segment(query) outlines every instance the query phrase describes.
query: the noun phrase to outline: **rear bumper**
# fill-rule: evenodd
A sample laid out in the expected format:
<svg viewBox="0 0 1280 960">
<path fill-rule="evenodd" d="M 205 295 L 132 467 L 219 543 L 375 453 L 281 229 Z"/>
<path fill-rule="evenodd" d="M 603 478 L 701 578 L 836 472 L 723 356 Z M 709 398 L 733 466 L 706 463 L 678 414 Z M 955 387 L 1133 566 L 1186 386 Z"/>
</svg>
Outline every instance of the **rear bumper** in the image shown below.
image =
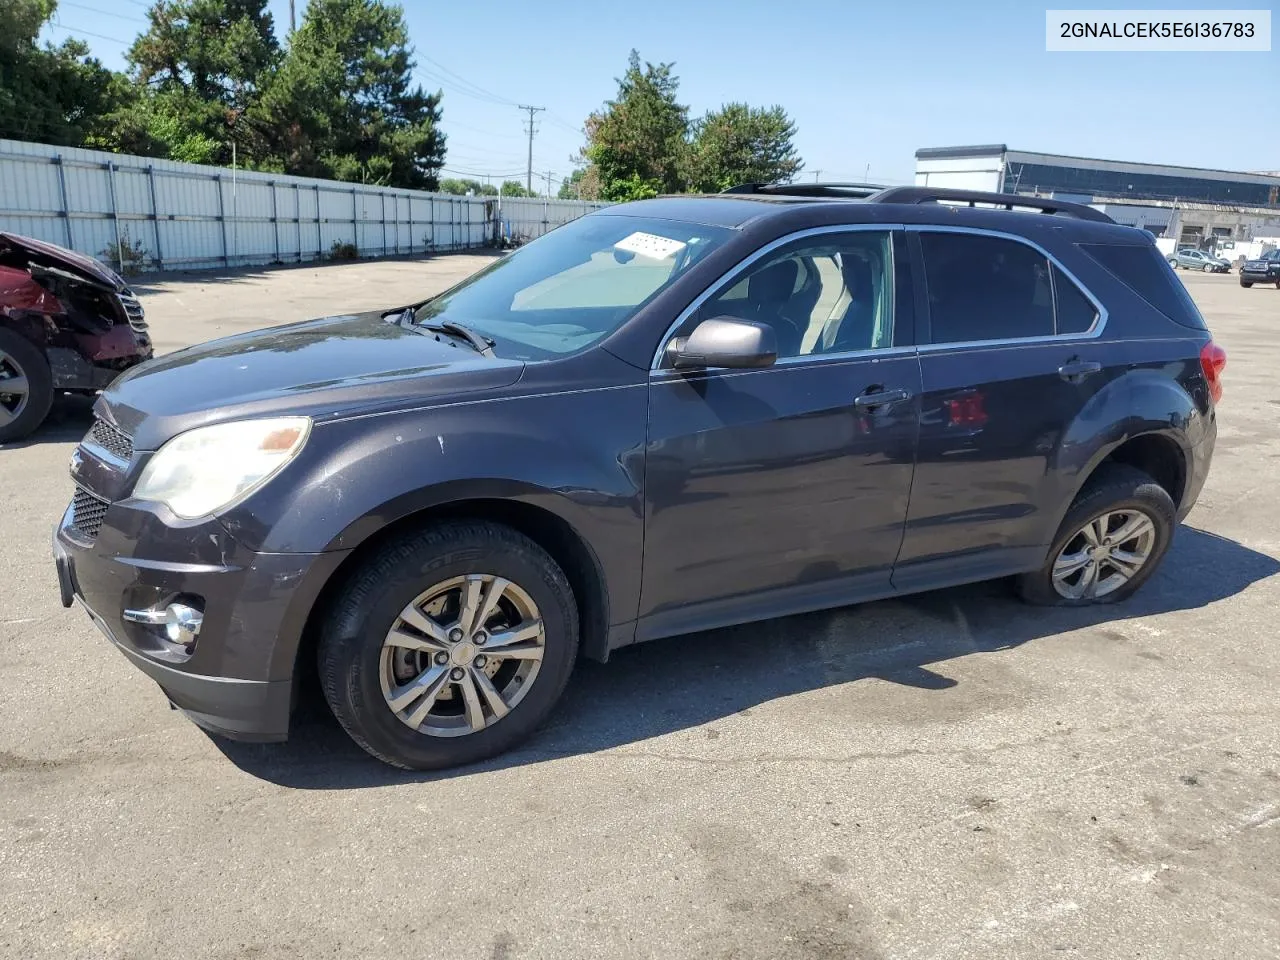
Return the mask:
<svg viewBox="0 0 1280 960">
<path fill-rule="evenodd" d="M 211 532 L 216 522 L 179 529 L 160 524 L 158 518 L 116 503 L 109 508 L 100 533 L 90 543 L 74 528 L 70 508 L 53 533 L 53 551 L 63 605 L 79 602 L 105 637 L 161 688 L 168 700 L 204 729 L 235 739 L 266 741 L 287 739 L 293 698 L 295 658 L 305 622 L 318 593 L 345 554 L 258 554 L 244 549 L 225 535 Z M 205 620 L 192 653 L 164 641 L 162 628 L 125 619 L 124 610 L 161 607 L 178 596 L 200 598 Z M 218 562 L 189 562 L 196 558 L 209 560 L 197 544 L 217 537 Z M 189 560 L 167 559 L 177 553 Z"/>
</svg>

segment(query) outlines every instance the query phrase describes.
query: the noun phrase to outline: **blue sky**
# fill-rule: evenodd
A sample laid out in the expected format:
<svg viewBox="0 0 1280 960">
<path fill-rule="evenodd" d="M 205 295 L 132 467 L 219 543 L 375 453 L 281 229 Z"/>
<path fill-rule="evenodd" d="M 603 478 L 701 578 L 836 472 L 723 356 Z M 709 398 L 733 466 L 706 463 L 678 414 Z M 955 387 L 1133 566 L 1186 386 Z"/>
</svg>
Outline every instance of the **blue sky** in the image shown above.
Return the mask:
<svg viewBox="0 0 1280 960">
<path fill-rule="evenodd" d="M 917 147 L 1000 142 L 1021 149 L 1120 159 L 1246 170 L 1280 170 L 1279 53 L 1046 53 L 1045 5 L 999 0 L 960 3 L 917 0 L 913 3 L 815 2 L 788 5 L 758 0 L 648 0 L 630 5 L 565 0 L 536 4 L 492 0 L 484 5 L 407 0 L 404 4 L 423 84 L 443 91 L 443 125 L 449 136 L 449 170 L 500 176 L 524 171 L 526 145 L 518 103 L 541 105 L 534 147 L 534 170 L 566 176 L 581 142 L 581 119 L 612 95 L 633 46 L 649 62 L 674 61 L 683 100 L 695 116 L 728 100 L 785 107 L 796 122 L 806 178 L 838 179 L 910 181 Z M 145 0 L 61 0 L 52 39 L 78 35 L 108 66 L 123 67 L 124 43 L 145 27 Z M 288 0 L 270 0 L 280 37 L 288 31 Z M 1200 0 L 1199 10 L 1268 6 L 1256 1 L 1215 4 Z M 1170 8 L 1172 4 L 1126 1 L 1125 9 Z M 1241 107 L 1256 96 L 1254 112 Z M 296 0 L 299 20 L 306 0 Z"/>
</svg>

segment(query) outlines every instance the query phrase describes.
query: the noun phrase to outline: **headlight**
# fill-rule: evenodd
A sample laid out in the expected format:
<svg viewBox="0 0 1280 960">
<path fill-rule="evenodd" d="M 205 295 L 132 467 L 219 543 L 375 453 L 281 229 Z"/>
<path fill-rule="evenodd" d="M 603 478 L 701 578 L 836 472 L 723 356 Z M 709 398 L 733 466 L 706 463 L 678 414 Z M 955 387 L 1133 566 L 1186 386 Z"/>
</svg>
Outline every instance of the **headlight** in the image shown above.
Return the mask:
<svg viewBox="0 0 1280 960">
<path fill-rule="evenodd" d="M 264 484 L 300 452 L 309 434 L 312 421 L 304 416 L 236 421 L 193 429 L 170 440 L 151 458 L 133 492 L 135 498 L 164 502 L 179 518 L 192 519 L 213 513 L 243 499 Z"/>
</svg>

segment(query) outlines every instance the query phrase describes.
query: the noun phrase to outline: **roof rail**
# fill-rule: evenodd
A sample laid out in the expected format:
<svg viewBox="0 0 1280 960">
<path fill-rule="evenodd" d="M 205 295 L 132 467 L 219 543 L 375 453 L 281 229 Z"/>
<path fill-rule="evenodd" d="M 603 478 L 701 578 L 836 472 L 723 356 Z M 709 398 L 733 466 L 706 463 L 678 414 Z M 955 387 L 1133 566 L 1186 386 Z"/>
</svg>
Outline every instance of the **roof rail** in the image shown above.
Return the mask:
<svg viewBox="0 0 1280 960">
<path fill-rule="evenodd" d="M 1116 223 L 1107 214 L 1084 204 L 1025 195 L 918 186 L 890 187 L 872 197 L 870 202 L 881 203 L 922 204 L 931 202 L 948 201 L 964 203 L 971 207 L 981 203 L 1001 207 L 1007 210 L 1024 209 L 1038 210 L 1046 214 L 1067 216 L 1083 220 L 1107 223 Z"/>
<path fill-rule="evenodd" d="M 882 184 L 843 182 L 813 183 L 747 183 L 734 186 L 722 191 L 723 194 L 843 198 L 848 199 L 859 199 L 869 197 L 884 191 L 886 187 Z"/>
</svg>

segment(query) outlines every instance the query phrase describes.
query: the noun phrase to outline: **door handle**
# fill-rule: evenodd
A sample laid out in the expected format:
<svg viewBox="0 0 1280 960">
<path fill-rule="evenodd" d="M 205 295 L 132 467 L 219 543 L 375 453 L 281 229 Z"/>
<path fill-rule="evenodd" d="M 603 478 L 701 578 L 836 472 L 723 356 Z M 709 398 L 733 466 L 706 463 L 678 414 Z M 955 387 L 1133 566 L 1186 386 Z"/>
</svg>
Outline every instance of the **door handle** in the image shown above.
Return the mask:
<svg viewBox="0 0 1280 960">
<path fill-rule="evenodd" d="M 1059 375 L 1065 380 L 1072 382 L 1079 382 L 1091 375 L 1101 371 L 1102 367 L 1101 362 L 1072 360 L 1066 363 L 1058 368 Z"/>
<path fill-rule="evenodd" d="M 853 402 L 854 408 L 868 409 L 900 403 L 911 399 L 912 393 L 908 390 L 899 388 L 890 390 L 879 390 L 873 389 L 855 398 Z"/>
</svg>

